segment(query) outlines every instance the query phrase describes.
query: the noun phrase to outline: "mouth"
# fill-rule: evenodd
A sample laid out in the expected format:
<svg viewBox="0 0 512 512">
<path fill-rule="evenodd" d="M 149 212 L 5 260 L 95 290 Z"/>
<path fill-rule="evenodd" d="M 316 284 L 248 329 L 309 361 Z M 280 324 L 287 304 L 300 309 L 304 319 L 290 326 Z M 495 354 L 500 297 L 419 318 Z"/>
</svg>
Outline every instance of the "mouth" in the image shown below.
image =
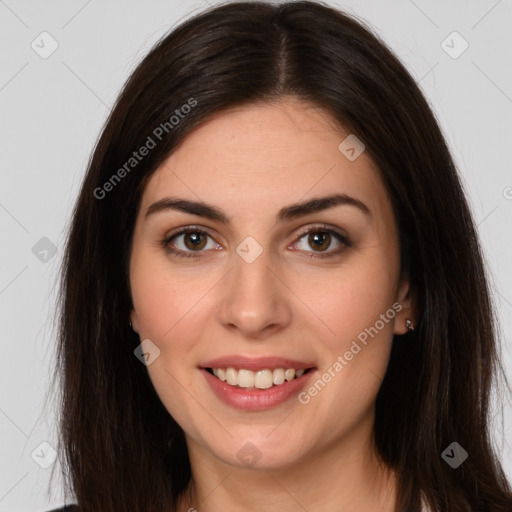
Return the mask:
<svg viewBox="0 0 512 512">
<path fill-rule="evenodd" d="M 268 368 L 255 371 L 249 369 L 228 367 L 224 368 L 218 367 L 214 368 L 210 367 L 204 367 L 203 369 L 221 381 L 234 388 L 241 388 L 249 390 L 261 389 L 262 390 L 278 387 L 291 381 L 299 379 L 310 372 L 316 369 L 315 367 L 303 368 Z"/>
<path fill-rule="evenodd" d="M 288 360 L 254 360 L 238 360 L 239 364 L 233 364 L 233 358 L 230 358 L 231 366 L 225 361 L 218 360 L 197 368 L 203 375 L 207 384 L 217 398 L 226 404 L 236 409 L 248 412 L 254 412 L 268 410 L 291 401 L 301 390 L 305 388 L 317 372 L 317 368 L 309 364 Z M 253 369 L 243 367 L 253 365 Z"/>
</svg>

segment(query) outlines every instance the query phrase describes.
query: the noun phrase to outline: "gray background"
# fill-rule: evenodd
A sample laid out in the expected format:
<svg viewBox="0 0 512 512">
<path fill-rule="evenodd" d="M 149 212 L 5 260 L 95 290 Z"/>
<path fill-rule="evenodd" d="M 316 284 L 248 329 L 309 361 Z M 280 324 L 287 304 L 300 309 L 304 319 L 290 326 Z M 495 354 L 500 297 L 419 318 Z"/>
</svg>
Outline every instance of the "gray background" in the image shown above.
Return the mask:
<svg viewBox="0 0 512 512">
<path fill-rule="evenodd" d="M 45 400 L 54 364 L 55 327 L 53 319 L 58 268 L 62 254 L 64 230 L 94 143 L 124 80 L 158 38 L 181 20 L 215 2 L 155 0 L 149 2 L 81 0 L 32 1 L 0 0 L 0 235 L 0 321 L 2 352 L 0 375 L 0 512 L 42 511 L 64 503 L 58 478 L 49 498 L 46 494 L 50 473 L 57 462 L 44 469 L 40 465 L 51 464 L 51 449 L 44 442 L 56 446 L 54 413 Z M 511 254 L 512 178 L 510 159 L 512 108 L 512 0 L 449 1 L 404 0 L 380 1 L 327 2 L 368 21 L 408 67 L 430 101 L 459 166 L 475 216 L 489 269 L 502 328 L 503 360 L 511 379 L 512 300 Z M 512 451 L 508 443 L 512 433 L 512 414 L 508 396 L 504 407 L 496 406 L 495 438 L 508 475 L 512 479 Z M 52 39 L 39 35 L 46 30 L 57 43 L 58 49 L 46 59 L 39 55 L 51 49 Z"/>
</svg>

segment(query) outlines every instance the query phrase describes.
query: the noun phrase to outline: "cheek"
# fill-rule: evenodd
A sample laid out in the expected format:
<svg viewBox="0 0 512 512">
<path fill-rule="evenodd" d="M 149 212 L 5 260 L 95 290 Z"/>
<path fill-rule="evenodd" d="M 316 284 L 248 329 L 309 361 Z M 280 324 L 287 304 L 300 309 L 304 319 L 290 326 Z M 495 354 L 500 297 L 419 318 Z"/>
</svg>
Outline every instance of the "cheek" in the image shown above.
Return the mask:
<svg viewBox="0 0 512 512">
<path fill-rule="evenodd" d="M 194 426 L 190 421 L 190 400 L 185 390 L 192 387 L 194 374 L 186 363 L 190 363 L 194 347 L 194 339 L 198 339 L 201 333 L 200 322 L 190 321 L 198 311 L 197 304 L 205 292 L 197 286 L 193 286 L 194 279 L 178 279 L 170 272 L 168 267 L 152 258 L 134 260 L 131 275 L 132 298 L 137 315 L 140 340 L 149 339 L 160 349 L 160 354 L 147 369 L 149 376 L 157 394 L 171 416 L 189 431 L 194 431 Z"/>
<path fill-rule="evenodd" d="M 323 336 L 317 337 L 322 346 L 318 351 L 324 353 L 322 358 L 323 366 L 318 378 L 306 391 L 307 395 L 302 395 L 305 401 L 309 400 L 315 417 L 325 418 L 325 427 L 334 437 L 342 431 L 348 431 L 369 414 L 382 382 L 388 363 L 393 337 L 395 292 L 397 269 L 396 263 L 380 250 L 376 250 L 354 259 L 345 269 L 340 268 L 324 278 L 316 280 L 316 286 L 309 288 L 308 302 L 320 319 L 315 322 L 322 327 Z M 306 293 L 304 287 L 301 293 Z"/>
<path fill-rule="evenodd" d="M 132 296 L 139 326 L 139 335 L 141 339 L 149 339 L 158 346 L 166 367 L 174 372 L 184 370 L 186 361 L 191 361 L 198 340 L 204 337 L 205 323 L 209 317 L 207 306 L 209 297 L 208 292 L 215 284 L 211 276 L 198 276 L 196 271 L 173 271 L 169 263 L 151 255 L 134 260 L 131 275 Z M 150 372 L 155 370 L 151 365 Z"/>
<path fill-rule="evenodd" d="M 162 277 L 161 275 L 150 271 L 146 271 L 136 275 L 135 279 L 132 282 L 132 290 L 134 305 L 136 311 L 139 324 L 139 333 L 141 337 L 159 340 L 163 338 L 177 320 L 186 311 L 182 311 L 183 303 L 177 300 L 178 295 L 176 289 L 169 286 Z"/>
<path fill-rule="evenodd" d="M 342 353 L 349 349 L 352 341 L 377 323 L 380 338 L 387 339 L 392 337 L 394 312 L 392 306 L 395 301 L 395 291 L 398 267 L 388 251 L 386 255 L 383 247 L 354 254 L 351 260 L 329 272 L 318 273 L 312 279 L 300 278 L 293 289 L 314 314 L 308 316 L 315 317 L 330 353 Z M 381 314 L 386 316 L 384 323 L 381 319 Z"/>
<path fill-rule="evenodd" d="M 173 273 L 170 265 L 160 256 L 156 257 L 148 250 L 142 250 L 138 253 L 134 253 L 132 257 L 130 277 L 133 302 L 139 325 L 139 336 L 148 338 L 157 343 L 170 335 L 178 321 L 185 316 L 192 306 L 196 293 L 193 291 L 197 288 L 179 278 Z"/>
</svg>

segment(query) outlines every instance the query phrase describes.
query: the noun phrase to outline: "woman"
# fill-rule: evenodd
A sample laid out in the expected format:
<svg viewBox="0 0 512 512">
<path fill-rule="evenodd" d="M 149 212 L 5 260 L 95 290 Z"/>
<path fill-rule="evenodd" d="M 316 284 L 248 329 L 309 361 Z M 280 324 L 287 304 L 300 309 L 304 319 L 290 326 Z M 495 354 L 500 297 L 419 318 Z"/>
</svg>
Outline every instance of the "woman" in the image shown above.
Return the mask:
<svg viewBox="0 0 512 512">
<path fill-rule="evenodd" d="M 127 81 L 95 148 L 73 215 L 63 270 L 59 356 L 62 390 L 61 432 L 67 483 L 82 511 L 305 510 L 384 511 L 512 511 L 512 492 L 490 441 L 488 405 L 493 378 L 499 369 L 492 304 L 475 226 L 449 151 L 433 115 L 414 80 L 382 42 L 358 21 L 319 2 L 290 2 L 277 5 L 257 2 L 228 4 L 213 8 L 181 24 L 154 47 Z"/>
</svg>

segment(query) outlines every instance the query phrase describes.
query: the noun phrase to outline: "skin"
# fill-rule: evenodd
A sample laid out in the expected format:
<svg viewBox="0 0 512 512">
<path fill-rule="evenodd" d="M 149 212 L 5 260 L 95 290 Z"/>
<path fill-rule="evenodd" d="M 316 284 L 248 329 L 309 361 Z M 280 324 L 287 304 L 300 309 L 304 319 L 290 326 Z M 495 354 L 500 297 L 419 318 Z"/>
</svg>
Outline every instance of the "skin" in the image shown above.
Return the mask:
<svg viewBox="0 0 512 512">
<path fill-rule="evenodd" d="M 337 147 L 349 134 L 324 111 L 290 96 L 273 104 L 257 104 L 224 111 L 194 130 L 152 176 L 143 194 L 135 228 L 130 264 L 130 277 L 133 306 L 131 321 L 141 340 L 150 339 L 161 353 L 146 369 L 163 404 L 185 432 L 193 476 L 178 510 L 196 509 L 200 512 L 242 510 L 275 512 L 342 510 L 346 512 L 394 511 L 396 496 L 396 475 L 379 462 L 372 448 L 375 399 L 388 363 L 393 334 L 406 334 L 405 320 L 416 318 L 409 295 L 408 280 L 401 281 L 398 234 L 390 200 L 376 167 L 365 151 L 352 162 Z M 308 404 L 301 404 L 295 397 L 278 406 L 260 412 L 236 410 L 218 399 L 198 369 L 199 364 L 215 357 L 236 354 L 256 357 L 274 355 L 315 362 L 318 377 L 346 352 L 360 333 L 374 324 L 396 301 L 403 307 Z M 371 210 L 371 216 L 348 204 L 275 224 L 275 215 L 284 205 L 341 192 L 361 200 Z M 204 201 L 223 209 L 232 219 L 232 226 L 187 213 L 170 210 L 144 217 L 147 207 L 167 196 Z M 198 225 L 211 236 L 203 236 L 200 257 L 179 259 L 165 250 L 159 241 L 190 225 Z M 348 235 L 353 244 L 330 258 L 308 259 L 308 254 L 333 253 L 344 246 L 334 236 L 319 248 L 298 230 L 315 226 L 321 223 Z M 235 250 L 248 235 L 256 239 L 264 252 L 249 264 Z M 260 451 L 261 459 L 252 467 L 245 466 L 236 454 L 249 440 Z M 174 238 L 174 248 L 198 253 L 187 234 Z"/>
</svg>

